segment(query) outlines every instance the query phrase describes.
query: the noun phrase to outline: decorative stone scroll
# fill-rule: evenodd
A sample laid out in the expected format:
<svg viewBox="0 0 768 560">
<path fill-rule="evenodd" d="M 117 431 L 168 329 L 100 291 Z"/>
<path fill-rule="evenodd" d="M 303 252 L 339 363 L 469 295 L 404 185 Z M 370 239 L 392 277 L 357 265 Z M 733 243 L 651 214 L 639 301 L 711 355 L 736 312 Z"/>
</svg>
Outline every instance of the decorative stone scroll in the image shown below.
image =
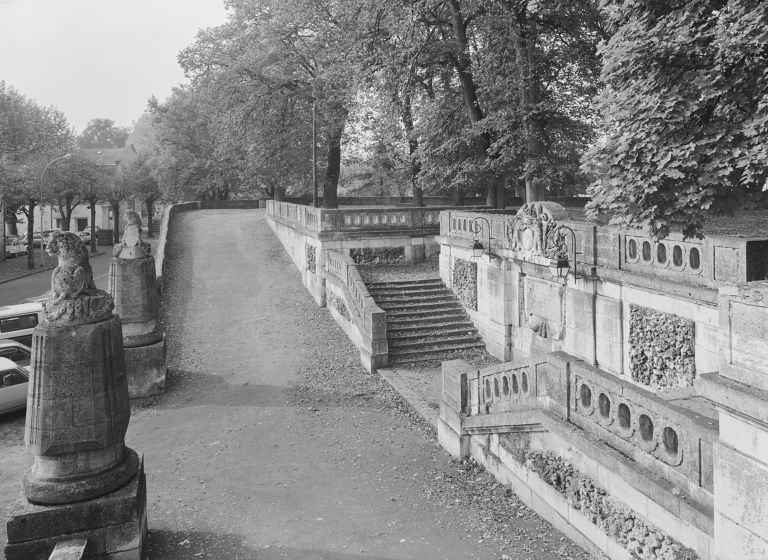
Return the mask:
<svg viewBox="0 0 768 560">
<path fill-rule="evenodd" d="M 524 204 L 513 219 L 507 221 L 505 227 L 505 244 L 508 249 L 525 253 L 530 256 L 538 256 L 548 258 L 556 257 L 558 252 L 564 245 L 563 233 L 558 229 L 558 219 L 562 219 L 566 213 L 564 208 L 560 204 L 549 202 L 533 202 Z"/>
</svg>

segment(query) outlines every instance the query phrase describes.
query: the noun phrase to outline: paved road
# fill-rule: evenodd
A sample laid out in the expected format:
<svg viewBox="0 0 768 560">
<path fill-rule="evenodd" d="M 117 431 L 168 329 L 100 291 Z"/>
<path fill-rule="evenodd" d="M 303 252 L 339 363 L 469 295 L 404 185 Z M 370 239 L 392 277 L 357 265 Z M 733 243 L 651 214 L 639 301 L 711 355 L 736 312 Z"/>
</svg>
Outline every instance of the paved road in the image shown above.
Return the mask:
<svg viewBox="0 0 768 560">
<path fill-rule="evenodd" d="M 51 270 L 47 270 L 0 284 L 0 306 L 18 304 L 26 298 L 38 296 L 50 290 Z M 109 263 L 111 258 L 111 251 L 108 247 L 106 252 L 90 258 L 96 283 L 99 288 L 107 289 Z"/>
<path fill-rule="evenodd" d="M 434 441 L 434 433 L 414 416 L 382 379 L 363 372 L 358 354 L 325 309 L 318 308 L 302 286 L 297 271 L 265 223 L 263 211 L 196 211 L 179 215 L 172 230 L 163 304 L 168 346 L 169 386 L 166 396 L 135 403 L 126 443 L 144 455 L 148 484 L 149 539 L 148 560 L 216 559 L 245 560 L 468 559 L 561 560 L 587 558 L 580 550 L 529 511 L 474 465 L 454 462 Z M 0 428 L 0 501 L 6 506 L 15 494 L 27 463 L 21 440 L 22 422 L 16 418 Z"/>
</svg>

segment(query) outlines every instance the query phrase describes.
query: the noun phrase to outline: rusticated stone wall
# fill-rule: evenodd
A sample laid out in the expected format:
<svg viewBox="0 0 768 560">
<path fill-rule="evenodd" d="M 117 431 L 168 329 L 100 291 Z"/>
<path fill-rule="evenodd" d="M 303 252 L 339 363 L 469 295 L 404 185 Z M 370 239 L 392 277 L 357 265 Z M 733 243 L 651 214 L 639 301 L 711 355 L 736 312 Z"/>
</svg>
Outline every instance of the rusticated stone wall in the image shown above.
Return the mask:
<svg viewBox="0 0 768 560">
<path fill-rule="evenodd" d="M 630 304 L 629 343 L 630 373 L 634 380 L 655 389 L 665 390 L 692 385 L 696 370 L 695 365 L 694 344 L 695 322 L 675 315 L 661 312 Z"/>
<path fill-rule="evenodd" d="M 336 310 L 342 317 L 348 321 L 351 319 L 349 312 L 345 303 L 342 298 L 332 291 L 329 291 L 327 295 L 327 305 L 332 308 Z"/>
<path fill-rule="evenodd" d="M 316 246 L 309 244 L 305 244 L 306 271 L 307 270 L 313 273 L 316 273 Z"/>
<path fill-rule="evenodd" d="M 573 465 L 553 453 L 525 449 L 510 436 L 502 436 L 501 441 L 502 445 L 542 479 L 566 498 L 570 506 L 579 511 L 592 523 L 600 527 L 610 538 L 624 546 L 636 558 L 646 560 L 699 560 L 696 552 L 686 547 L 662 531 L 638 518 L 635 513 L 610 496 L 589 477 L 575 469 Z"/>
<path fill-rule="evenodd" d="M 472 310 L 477 310 L 477 263 L 456 258 L 453 264 L 453 279 L 452 284 L 453 290 L 462 302 L 465 307 Z"/>
<path fill-rule="evenodd" d="M 358 248 L 350 250 L 350 256 L 357 265 L 392 265 L 403 264 L 406 260 L 404 247 L 395 247 L 389 248 L 383 247 L 381 248 Z"/>
</svg>

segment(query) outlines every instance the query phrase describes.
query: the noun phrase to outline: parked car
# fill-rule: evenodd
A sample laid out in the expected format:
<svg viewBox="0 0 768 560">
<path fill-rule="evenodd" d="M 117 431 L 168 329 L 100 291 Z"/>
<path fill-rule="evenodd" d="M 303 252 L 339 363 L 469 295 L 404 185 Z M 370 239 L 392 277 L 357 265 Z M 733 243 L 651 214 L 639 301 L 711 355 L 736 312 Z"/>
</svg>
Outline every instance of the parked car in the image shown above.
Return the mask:
<svg viewBox="0 0 768 560">
<path fill-rule="evenodd" d="M 0 357 L 8 359 L 20 366 L 28 369 L 31 361 L 31 348 L 24 344 L 11 340 L 0 340 Z"/>
<path fill-rule="evenodd" d="M 85 243 L 90 243 L 91 239 L 91 232 L 90 228 L 78 232 L 78 234 Z"/>
<path fill-rule="evenodd" d="M 38 302 L 7 306 L 0 306 L 0 340 L 14 340 L 31 347 L 32 335 L 34 328 L 42 319 L 42 304 Z"/>
<path fill-rule="evenodd" d="M 28 372 L 9 359 L 0 357 L 0 413 L 4 413 L 16 410 L 26 408 L 29 376 Z"/>
<path fill-rule="evenodd" d="M 6 236 L 5 241 L 5 255 L 8 257 L 14 257 L 27 254 L 28 248 L 25 238 L 18 236 Z"/>
</svg>

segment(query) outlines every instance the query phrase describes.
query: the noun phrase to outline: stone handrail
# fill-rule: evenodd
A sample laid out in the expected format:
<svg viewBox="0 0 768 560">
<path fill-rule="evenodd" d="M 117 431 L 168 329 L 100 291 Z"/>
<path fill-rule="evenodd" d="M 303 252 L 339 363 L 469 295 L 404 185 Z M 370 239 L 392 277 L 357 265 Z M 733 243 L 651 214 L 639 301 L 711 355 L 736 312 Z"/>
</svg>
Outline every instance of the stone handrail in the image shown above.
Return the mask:
<svg viewBox="0 0 768 560">
<path fill-rule="evenodd" d="M 573 230 L 576 244 L 575 250 L 579 273 L 587 275 L 596 274 L 608 277 L 617 276 L 624 272 L 648 274 L 668 280 L 715 288 L 726 283 L 768 279 L 768 237 L 708 236 L 701 239 L 684 239 L 680 233 L 671 233 L 664 239 L 656 238 L 640 230 L 602 226 L 586 221 L 566 219 L 560 222 Z M 440 212 L 440 235 L 446 242 L 469 246 L 475 238 L 487 244 L 488 230 L 484 220 L 477 220 L 482 230 L 476 235 L 472 230 L 472 219 L 482 217 L 490 223 L 491 249 L 494 255 L 545 264 L 545 259 L 512 249 L 508 239 L 516 217 L 513 212 L 501 213 L 451 209 Z M 572 240 L 567 236 L 568 253 L 572 251 Z"/>
<path fill-rule="evenodd" d="M 280 201 L 267 200 L 267 213 L 270 218 L 299 226 L 305 230 L 314 234 L 368 232 L 375 232 L 379 233 L 412 231 L 421 234 L 439 232 L 439 215 L 447 207 L 416 207 L 408 208 L 386 207 L 357 207 L 334 209 L 318 208 Z"/>
<path fill-rule="evenodd" d="M 711 503 L 713 490 L 711 449 L 718 438 L 718 427 L 716 421 L 671 403 L 640 387 L 561 353 L 533 359 L 510 362 L 469 372 L 466 376 L 461 393 L 466 395 L 465 414 L 465 428 L 471 432 L 475 426 L 479 429 L 492 425 L 502 426 L 503 421 L 493 422 L 493 416 L 503 417 L 508 412 L 525 412 L 534 409 L 549 410 L 602 440 L 675 484 L 685 488 L 702 503 Z M 458 400 L 455 394 L 451 399 Z"/>
<path fill-rule="evenodd" d="M 386 316 L 384 311 L 376 305 L 369 293 L 352 259 L 348 256 L 334 250 L 327 250 L 325 256 L 326 268 L 328 272 L 343 283 L 349 306 L 356 319 L 359 328 L 375 340 L 386 339 Z"/>
</svg>

